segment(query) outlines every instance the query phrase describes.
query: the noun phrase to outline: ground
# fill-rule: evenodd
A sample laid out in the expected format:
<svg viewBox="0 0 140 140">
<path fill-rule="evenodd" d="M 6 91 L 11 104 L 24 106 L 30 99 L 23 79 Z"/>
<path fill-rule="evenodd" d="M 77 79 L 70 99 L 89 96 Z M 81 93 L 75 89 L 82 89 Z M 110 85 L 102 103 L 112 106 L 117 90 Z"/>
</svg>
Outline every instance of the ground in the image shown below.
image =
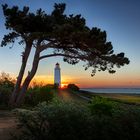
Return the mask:
<svg viewBox="0 0 140 140">
<path fill-rule="evenodd" d="M 16 124 L 16 119 L 12 112 L 10 111 L 6 111 L 0 110 L 0 140 L 9 140 L 9 139 L 16 129 L 16 126 L 17 122 Z"/>
</svg>

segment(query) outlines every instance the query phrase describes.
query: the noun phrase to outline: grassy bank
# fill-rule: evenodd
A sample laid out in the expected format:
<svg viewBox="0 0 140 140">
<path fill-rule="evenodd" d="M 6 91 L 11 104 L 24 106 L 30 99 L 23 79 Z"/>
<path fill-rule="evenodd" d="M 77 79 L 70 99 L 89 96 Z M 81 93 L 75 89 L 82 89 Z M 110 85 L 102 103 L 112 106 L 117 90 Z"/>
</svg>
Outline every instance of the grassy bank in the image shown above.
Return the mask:
<svg viewBox="0 0 140 140">
<path fill-rule="evenodd" d="M 123 94 L 122 92 L 122 94 L 120 93 L 116 94 L 118 93 L 97 93 L 85 91 L 80 90 L 80 91 L 76 93 L 79 95 L 85 97 L 89 99 L 90 99 L 96 96 L 99 96 L 110 99 L 111 100 L 122 103 L 129 104 L 134 105 L 132 104 L 136 105 L 140 105 L 140 95 L 138 94 L 128 94 L 130 93 L 126 94 L 128 93 Z"/>
</svg>

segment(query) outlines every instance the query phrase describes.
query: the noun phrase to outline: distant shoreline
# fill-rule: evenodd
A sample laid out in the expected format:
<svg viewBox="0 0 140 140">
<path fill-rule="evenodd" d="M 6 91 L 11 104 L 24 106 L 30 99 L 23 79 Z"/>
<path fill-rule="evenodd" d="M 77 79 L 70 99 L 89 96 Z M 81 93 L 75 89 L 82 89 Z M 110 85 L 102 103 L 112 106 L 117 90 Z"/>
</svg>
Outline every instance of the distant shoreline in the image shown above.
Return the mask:
<svg viewBox="0 0 140 140">
<path fill-rule="evenodd" d="M 108 94 L 112 95 L 116 95 L 114 94 L 121 95 L 130 95 L 135 96 L 133 95 L 138 96 L 140 96 L 140 93 L 102 93 L 98 92 L 100 93 L 89 91 L 83 90 L 79 90 L 79 92 L 86 93 L 95 94 L 93 95 L 97 94 L 95 95 L 100 95 L 102 94 L 105 95 L 103 94 L 110 95 Z"/>
<path fill-rule="evenodd" d="M 79 89 L 82 91 L 86 91 L 91 93 L 104 94 L 130 94 L 128 95 L 132 94 L 134 95 L 135 94 L 140 94 L 140 88 L 83 88 Z"/>
</svg>

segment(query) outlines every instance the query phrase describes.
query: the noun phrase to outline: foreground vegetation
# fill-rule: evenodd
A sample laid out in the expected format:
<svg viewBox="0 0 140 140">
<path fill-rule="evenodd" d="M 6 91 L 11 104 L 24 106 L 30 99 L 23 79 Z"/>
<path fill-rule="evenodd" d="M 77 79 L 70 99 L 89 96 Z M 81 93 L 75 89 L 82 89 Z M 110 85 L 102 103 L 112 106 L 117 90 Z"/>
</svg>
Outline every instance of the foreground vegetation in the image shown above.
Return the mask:
<svg viewBox="0 0 140 140">
<path fill-rule="evenodd" d="M 57 87 L 52 85 L 40 85 L 34 84 L 34 86 L 30 87 L 27 92 L 23 103 L 21 107 L 25 107 L 25 108 L 29 107 L 33 107 L 37 105 L 39 103 L 44 101 L 48 102 L 52 100 L 55 95 L 55 93 L 57 89 Z M 12 107 L 10 106 L 9 105 L 9 101 L 12 94 L 12 92 L 14 88 L 15 84 L 15 80 L 10 77 L 9 74 L 7 74 L 3 72 L 2 74 L 1 72 L 0 79 L 0 109 L 9 109 Z"/>
<path fill-rule="evenodd" d="M 65 140 L 110 140 L 115 139 L 122 140 L 132 140 L 130 139 L 139 140 L 140 138 L 140 106 L 138 105 L 136 106 L 132 104 L 126 104 L 125 102 L 121 102 L 117 100 L 102 97 L 94 94 L 94 96 L 92 95 L 86 94 L 86 98 L 87 97 L 91 99 L 88 103 L 87 100 L 84 104 L 82 101 L 80 105 L 77 101 L 78 99 L 77 93 L 79 93 L 79 88 L 73 84 L 69 84 L 68 90 L 73 96 L 76 100 L 70 101 L 69 100 L 65 101 L 56 96 L 57 88 L 51 85 L 41 86 L 34 86 L 28 89 L 24 102 L 21 108 L 17 109 L 14 109 L 15 115 L 17 117 L 19 125 L 17 126 L 18 128 L 13 135 L 11 139 L 18 140 L 58 140 L 56 139 Z M 14 86 L 14 82 L 7 74 L 2 74 L 0 80 L 0 104 L 1 108 L 8 108 L 8 102 Z M 84 96 L 86 93 L 81 93 L 80 95 Z M 80 102 L 80 96 L 79 99 Z"/>
<path fill-rule="evenodd" d="M 0 75 L 0 108 L 2 109 L 3 108 L 7 108 L 8 107 L 8 103 L 12 92 L 14 88 L 15 83 L 14 79 L 11 78 L 9 74 L 2 72 Z"/>
<path fill-rule="evenodd" d="M 16 111 L 18 116 L 20 127 L 20 135 L 14 137 L 14 139 L 27 140 L 55 140 L 59 139 L 64 140 L 102 140 L 110 140 L 115 139 L 122 140 L 130 140 L 134 139 L 136 140 L 140 139 L 140 109 L 138 108 L 124 109 L 118 104 L 101 97 L 94 97 L 91 102 L 84 106 L 78 105 L 74 102 L 63 101 L 56 98 L 54 98 L 51 102 L 47 103 L 45 102 L 41 103 L 34 108 L 29 110 L 21 109 Z"/>
</svg>

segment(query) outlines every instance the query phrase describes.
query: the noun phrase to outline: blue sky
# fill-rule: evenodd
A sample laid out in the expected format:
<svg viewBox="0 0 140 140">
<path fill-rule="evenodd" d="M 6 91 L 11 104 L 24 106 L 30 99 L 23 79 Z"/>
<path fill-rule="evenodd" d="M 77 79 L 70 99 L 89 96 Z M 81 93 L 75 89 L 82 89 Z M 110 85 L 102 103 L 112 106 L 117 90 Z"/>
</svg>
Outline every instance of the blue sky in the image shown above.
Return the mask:
<svg viewBox="0 0 140 140">
<path fill-rule="evenodd" d="M 21 9 L 24 5 L 29 6 L 31 11 L 35 11 L 37 9 L 41 8 L 49 13 L 52 11 L 54 3 L 59 3 L 63 2 L 66 3 L 66 9 L 65 14 L 81 14 L 86 20 L 87 26 L 92 27 L 98 27 L 102 29 L 102 30 L 106 30 L 108 37 L 108 41 L 111 41 L 114 47 L 115 52 L 117 53 L 121 52 L 125 52 L 126 56 L 130 59 L 131 63 L 127 66 L 125 66 L 117 71 L 117 73 L 113 75 L 106 72 L 97 73 L 95 77 L 93 78 L 90 77 L 90 71 L 84 71 L 84 68 L 82 67 L 83 63 L 79 63 L 78 65 L 74 66 L 69 65 L 63 62 L 61 58 L 56 57 L 41 61 L 38 69 L 37 76 L 44 77 L 48 79 L 48 83 L 53 80 L 53 71 L 55 63 L 59 61 L 63 75 L 64 82 L 74 82 L 83 87 L 85 85 L 83 81 L 87 81 L 89 87 L 101 85 L 99 86 L 125 86 L 140 87 L 140 1 L 138 0 L 79 0 L 1 0 L 0 3 L 1 4 L 7 3 L 9 6 L 18 5 Z M 21 61 L 21 53 L 24 48 L 18 45 L 19 44 L 14 44 L 14 47 L 11 49 L 7 46 L 3 48 L 0 48 L 0 71 L 4 71 L 16 76 L 19 70 Z M 2 39 L 3 35 L 7 32 L 4 25 L 4 19 L 1 7 L 0 8 L 0 14 L 1 18 L 0 27 L 0 42 Z M 32 57 L 31 56 L 28 63 L 27 70 L 31 68 L 31 61 Z M 106 84 L 103 82 L 108 81 Z"/>
</svg>

